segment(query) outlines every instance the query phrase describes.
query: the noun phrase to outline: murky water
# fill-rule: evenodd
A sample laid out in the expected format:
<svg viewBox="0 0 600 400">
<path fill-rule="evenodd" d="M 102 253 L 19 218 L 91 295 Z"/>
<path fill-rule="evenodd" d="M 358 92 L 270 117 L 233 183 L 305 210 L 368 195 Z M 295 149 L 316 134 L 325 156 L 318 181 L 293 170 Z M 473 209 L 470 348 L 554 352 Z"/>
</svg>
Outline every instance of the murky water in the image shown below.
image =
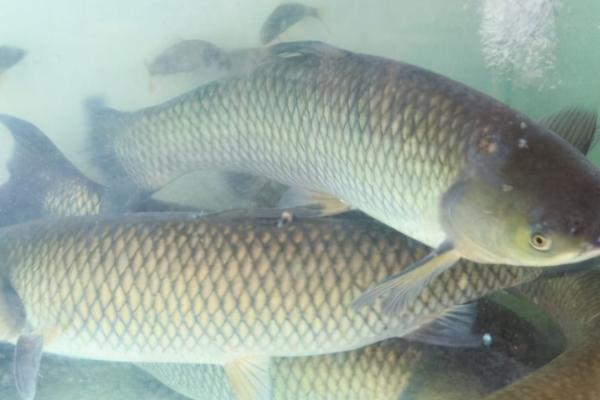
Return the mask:
<svg viewBox="0 0 600 400">
<path fill-rule="evenodd" d="M 247 76 L 265 63 L 267 47 L 261 44 L 261 26 L 280 1 L 264 0 L 248 2 L 203 0 L 74 2 L 63 0 L 47 3 L 7 0 L 0 10 L 0 46 L 11 46 L 12 50 L 0 48 L 0 114 L 16 117 L 32 124 L 59 149 L 31 137 L 20 143 L 14 131 L 33 132 L 32 127 L 0 127 L 0 219 L 4 225 L 32 220 L 88 214 L 106 214 L 136 211 L 194 211 L 202 214 L 235 209 L 271 209 L 281 205 L 288 186 L 259 177 L 249 179 L 238 173 L 251 171 L 264 158 L 260 153 L 246 166 L 223 162 L 215 169 L 187 168 L 194 172 L 160 185 L 133 191 L 140 165 L 155 165 L 149 174 L 168 175 L 173 164 L 193 162 L 168 153 L 164 162 L 133 165 L 128 180 L 100 169 L 95 150 L 103 143 L 90 141 L 91 121 L 86 101 L 93 97 L 124 113 L 156 105 L 211 82 Z M 485 93 L 537 121 L 566 107 L 585 107 L 587 114 L 568 121 L 580 131 L 595 129 L 595 112 L 600 104 L 600 82 L 596 73 L 600 60 L 600 3 L 593 0 L 428 0 L 416 2 L 374 1 L 305 1 L 307 16 L 291 17 L 283 12 L 274 26 L 284 31 L 272 42 L 319 41 L 354 52 L 374 55 L 423 67 Z M 472 334 L 482 341 L 473 347 L 447 347 L 378 335 L 388 341 L 382 345 L 373 340 L 366 349 L 313 356 L 290 350 L 300 358 L 277 357 L 271 362 L 269 394 L 278 399 L 334 399 L 371 397 L 375 399 L 484 399 L 496 392 L 497 398 L 549 399 L 570 398 L 594 399 L 600 388 L 580 365 L 595 365 L 595 283 L 600 281 L 591 261 L 580 268 L 582 275 L 552 271 L 514 290 L 479 301 Z M 125 360 L 118 362 L 75 356 L 81 347 L 72 352 L 56 350 L 43 355 L 37 381 L 36 399 L 135 399 L 232 398 L 233 375 L 221 365 L 195 365 L 191 359 L 164 372 Z M 45 331 L 35 331 L 31 310 L 52 314 L 41 306 L 62 299 L 51 283 L 15 312 L 14 290 L 23 298 L 13 275 L 4 279 L 11 288 L 0 295 L 0 339 L 15 342 L 14 332 L 43 336 L 45 347 L 63 333 L 59 327 L 40 325 Z M 16 399 L 14 346 L 5 342 L 0 349 L 0 399 Z M 244 240 L 218 253 L 226 238 L 218 237 L 203 248 L 207 258 L 218 259 L 231 283 L 238 270 L 227 266 L 245 258 L 247 253 L 230 257 Z M 159 249 L 181 241 L 165 268 L 179 260 L 183 251 L 198 254 L 189 237 L 176 232 L 153 241 L 153 250 L 163 256 Z M 60 261 L 34 261 L 36 238 L 33 246 L 18 250 L 0 244 L 0 260 L 22 253 L 25 267 L 37 272 Z M 110 270 L 110 256 L 91 251 L 73 256 L 66 250 L 57 259 L 70 260 L 64 276 L 74 276 L 76 261 L 86 265 L 99 260 Z M 188 133 L 195 117 L 184 113 L 175 123 L 166 116 L 140 122 L 134 129 L 167 120 L 167 139 L 180 132 Z M 226 111 L 214 118 L 229 121 L 245 115 L 242 94 L 223 106 Z M 292 253 L 285 245 L 297 239 L 291 236 L 253 248 L 248 251 Z M 132 268 L 141 263 L 130 251 L 125 262 L 117 252 L 128 247 L 115 239 L 114 268 Z M 120 296 L 117 290 L 83 285 L 81 298 Z M 346 293 L 324 296 L 334 319 L 342 314 Z M 375 253 L 383 246 L 381 240 L 362 253 L 364 242 L 354 244 L 365 260 L 383 260 L 391 255 Z M 182 310 L 187 304 L 174 278 L 174 294 L 165 295 L 164 311 L 170 301 Z M 136 268 L 129 283 L 121 269 L 116 280 L 131 289 L 144 278 Z M 354 295 L 377 281 L 356 280 L 347 291 Z M 589 160 L 600 166 L 600 152 L 591 134 Z M 567 382 L 578 371 L 575 387 L 548 389 L 551 382 Z M 318 238 L 312 238 L 305 252 L 319 254 Z M 279 228 L 295 221 L 295 213 L 278 220 Z M 203 147 L 192 141 L 181 146 L 192 153 Z M 354 187 L 358 192 L 377 180 L 377 175 Z M 238 398 L 270 398 L 259 390 Z M 102 325 L 100 312 L 92 309 L 95 299 L 87 310 Z M 433 299 L 447 307 L 446 295 L 444 290 Z M 236 346 L 226 341 L 218 345 L 225 353 Z M 228 308 L 225 293 L 213 304 Z M 39 245 L 44 250 L 55 246 L 54 238 Z M 465 280 L 447 283 L 464 291 Z M 343 286 L 347 278 L 337 275 L 331 281 Z M 61 327 L 79 323 L 63 316 Z M 152 137 L 150 147 L 169 146 Z M 336 334 L 344 341 L 345 319 Z M 248 302 L 254 304 L 262 301 L 256 291 Z M 310 301 L 299 294 L 285 301 Z M 344 256 L 349 267 L 359 256 Z M 68 246 L 59 241 L 54 256 Z M 147 147 L 130 158 L 149 155 Z M 267 257 L 261 254 L 252 260 L 257 265 Z M 126 158 L 128 146 L 115 152 Z M 335 148 L 322 154 L 346 154 Z M 235 294 L 236 308 L 245 301 Z M 337 181 L 347 183 L 351 179 L 341 175 Z M 293 154 L 281 159 L 304 159 Z M 114 279 L 109 273 L 97 281 Z M 11 236 L 0 232 L 0 242 Z M 102 312 L 119 314 L 106 306 Z M 79 273 L 94 278 L 94 271 Z M 320 291 L 312 299 L 319 305 Z M 221 318 L 211 313 L 211 323 Z M 326 117 L 314 124 L 331 122 Z M 13 269 L 0 261 L 0 268 Z M 124 144 L 133 148 L 135 139 Z"/>
</svg>

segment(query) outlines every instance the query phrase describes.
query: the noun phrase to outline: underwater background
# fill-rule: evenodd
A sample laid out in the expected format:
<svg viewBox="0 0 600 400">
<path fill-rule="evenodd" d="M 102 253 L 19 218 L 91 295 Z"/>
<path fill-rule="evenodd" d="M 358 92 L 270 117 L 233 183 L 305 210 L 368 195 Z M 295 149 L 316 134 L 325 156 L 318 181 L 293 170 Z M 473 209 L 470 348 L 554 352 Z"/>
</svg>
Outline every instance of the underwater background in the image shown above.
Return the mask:
<svg viewBox="0 0 600 400">
<path fill-rule="evenodd" d="M 87 124 L 83 101 L 91 95 L 102 95 L 111 106 L 121 109 L 134 109 L 159 103 L 214 78 L 211 72 L 151 78 L 147 70 L 148 63 L 165 48 L 183 39 L 203 39 L 228 50 L 259 45 L 259 30 L 265 18 L 281 2 L 264 0 L 236 1 L 179 0 L 175 2 L 133 0 L 124 3 L 115 0 L 74 2 L 59 0 L 50 4 L 33 1 L 7 1 L 1 11 L 0 35 L 5 43 L 21 47 L 28 51 L 26 58 L 0 80 L 0 110 L 6 114 L 18 116 L 33 122 L 44 132 L 80 167 L 86 164 L 85 144 Z M 358 0 L 305 1 L 320 11 L 323 20 L 308 19 L 291 27 L 279 40 L 321 40 L 350 50 L 383 56 L 424 67 L 459 81 L 493 96 L 535 119 L 568 105 L 596 106 L 600 99 L 596 69 L 600 62 L 597 44 L 600 37 L 600 4 L 593 0 L 562 1 L 556 0 L 467 0 L 379 1 L 368 3 Z"/>
<path fill-rule="evenodd" d="M 260 46 L 259 30 L 265 18 L 281 2 L 268 0 L 80 1 L 57 0 L 52 2 L 6 0 L 0 10 L 0 43 L 25 49 L 27 53 L 21 62 L 0 74 L 0 112 L 34 122 L 77 167 L 96 180 L 103 180 L 89 161 L 88 122 L 83 101 L 92 96 L 101 96 L 113 108 L 132 110 L 157 104 L 223 75 L 217 68 L 176 75 L 150 75 L 147 66 L 162 50 L 184 39 L 203 39 L 228 50 Z M 600 61 L 600 2 L 593 0 L 454 0 L 390 1 L 331 0 L 303 2 L 318 9 L 321 19 L 308 19 L 289 28 L 278 41 L 319 40 L 353 51 L 377 55 L 421 66 L 456 80 L 492 96 L 536 120 L 571 104 L 596 109 L 600 104 L 600 79 L 597 72 Z M 397 341 L 402 349 L 411 352 L 410 377 L 401 382 L 404 391 L 401 399 L 478 399 L 541 366 L 557 354 L 557 332 L 536 333 L 526 314 L 482 307 L 479 319 L 483 330 L 504 338 L 498 345 L 480 349 L 449 349 Z M 40 375 L 38 399 L 185 399 L 133 365 L 45 356 Z M 196 178 L 187 176 L 158 193 L 157 198 L 210 208 L 233 208 L 248 205 L 216 176 L 206 178 L 202 187 L 189 184 Z M 0 399 L 18 399 L 13 387 L 11 364 L 12 346 L 2 346 L 0 357 Z M 0 125 L 0 181 L 9 179 L 4 160 L 12 154 L 12 140 Z M 600 148 L 591 149 L 590 159 L 600 166 Z"/>
</svg>

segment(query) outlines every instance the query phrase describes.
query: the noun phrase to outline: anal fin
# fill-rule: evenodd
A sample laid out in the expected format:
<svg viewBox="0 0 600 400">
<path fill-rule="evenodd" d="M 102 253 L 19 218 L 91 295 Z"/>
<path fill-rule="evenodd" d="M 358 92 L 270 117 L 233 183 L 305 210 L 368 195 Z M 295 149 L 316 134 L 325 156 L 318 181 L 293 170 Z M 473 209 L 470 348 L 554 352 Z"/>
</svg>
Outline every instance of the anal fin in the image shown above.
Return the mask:
<svg viewBox="0 0 600 400">
<path fill-rule="evenodd" d="M 17 391 L 20 397 L 24 400 L 33 400 L 36 393 L 37 381 L 41 360 L 43 344 L 43 339 L 41 335 L 26 335 L 19 336 L 16 344 L 14 362 L 14 367 L 13 371 Z"/>
<path fill-rule="evenodd" d="M 442 312 L 439 317 L 408 334 L 403 336 L 403 338 L 429 344 L 450 347 L 478 347 L 483 345 L 482 336 L 472 332 L 477 310 L 476 303 L 470 303 L 452 307 Z"/>
<path fill-rule="evenodd" d="M 257 356 L 251 356 L 238 359 L 225 365 L 225 370 L 233 392 L 235 393 L 237 400 L 266 400 L 271 398 L 271 382 L 269 369 L 270 361 L 269 357 Z"/>
<path fill-rule="evenodd" d="M 196 400 L 217 399 L 225 399 L 230 400 L 234 398 L 224 369 L 221 365 L 211 364 L 187 364 L 165 363 L 136 363 L 137 366 L 151 375 L 170 389 L 190 399 Z"/>
</svg>

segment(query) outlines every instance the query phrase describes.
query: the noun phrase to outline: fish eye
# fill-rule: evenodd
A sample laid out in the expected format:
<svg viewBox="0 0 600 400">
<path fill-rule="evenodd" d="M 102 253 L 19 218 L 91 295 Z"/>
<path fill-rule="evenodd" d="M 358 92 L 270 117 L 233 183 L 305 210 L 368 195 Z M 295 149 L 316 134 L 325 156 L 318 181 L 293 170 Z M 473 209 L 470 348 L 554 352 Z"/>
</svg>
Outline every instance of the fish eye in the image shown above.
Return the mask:
<svg viewBox="0 0 600 400">
<path fill-rule="evenodd" d="M 535 249 L 541 251 L 546 251 L 550 249 L 551 245 L 551 240 L 542 234 L 538 232 L 531 234 L 530 241 L 530 245 Z"/>
</svg>

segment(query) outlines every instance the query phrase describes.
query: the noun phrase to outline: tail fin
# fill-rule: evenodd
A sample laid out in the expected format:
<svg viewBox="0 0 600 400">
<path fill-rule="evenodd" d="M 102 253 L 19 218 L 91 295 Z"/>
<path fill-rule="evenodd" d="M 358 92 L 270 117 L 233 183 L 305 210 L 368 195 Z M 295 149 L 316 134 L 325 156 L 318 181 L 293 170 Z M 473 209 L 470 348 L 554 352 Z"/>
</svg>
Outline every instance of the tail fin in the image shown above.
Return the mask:
<svg viewBox="0 0 600 400">
<path fill-rule="evenodd" d="M 0 115 L 0 123 L 6 127 L 14 142 L 14 146 L 7 165 L 9 176 L 8 180 L 0 185 L 0 227 L 39 218 L 46 216 L 47 210 L 48 193 L 62 182 L 69 180 L 75 180 L 81 185 L 86 185 L 89 191 L 98 191 L 98 185 L 81 174 L 52 142 L 34 125 L 26 121 L 7 115 Z"/>
<path fill-rule="evenodd" d="M 32 169 L 31 161 L 43 162 L 45 164 L 63 164 L 68 166 L 68 168 L 74 168 L 55 145 L 34 125 L 24 120 L 7 115 L 0 115 L 0 121 L 10 132 L 15 143 L 13 154 L 11 158 L 9 167 L 11 173 L 18 172 L 19 168 L 28 168 Z M 43 155 L 44 160 L 38 160 Z"/>
<path fill-rule="evenodd" d="M 106 107 L 104 99 L 100 97 L 90 97 L 85 102 L 85 107 L 88 113 L 90 130 L 89 133 L 89 146 L 90 160 L 100 171 L 109 182 L 124 181 L 127 175 L 117 158 L 114 149 L 114 140 L 128 121 L 127 114 L 111 108 Z"/>
<path fill-rule="evenodd" d="M 146 206 L 158 209 L 170 209 L 159 202 L 150 203 L 150 199 L 155 190 L 141 190 L 130 178 L 115 154 L 115 139 L 129 125 L 130 117 L 128 113 L 106 107 L 103 99 L 99 97 L 91 97 L 84 102 L 88 113 L 90 129 L 88 136 L 90 160 L 95 167 L 99 169 L 106 181 L 106 186 L 103 191 L 101 213 L 110 213 L 143 210 Z"/>
</svg>

